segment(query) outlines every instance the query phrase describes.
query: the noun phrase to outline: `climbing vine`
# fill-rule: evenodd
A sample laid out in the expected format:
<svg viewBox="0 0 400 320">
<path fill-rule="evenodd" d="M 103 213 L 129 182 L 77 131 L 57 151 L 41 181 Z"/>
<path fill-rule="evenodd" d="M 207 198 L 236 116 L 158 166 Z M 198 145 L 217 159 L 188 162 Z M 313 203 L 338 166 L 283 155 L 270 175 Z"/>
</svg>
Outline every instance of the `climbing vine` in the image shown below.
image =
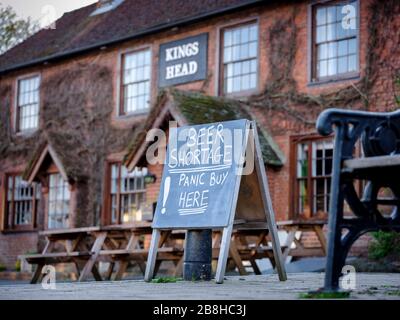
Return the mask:
<svg viewBox="0 0 400 320">
<path fill-rule="evenodd" d="M 369 14 L 368 32 L 369 36 L 366 55 L 366 65 L 365 72 L 362 78 L 342 88 L 316 95 L 309 94 L 299 91 L 293 75 L 295 64 L 295 56 L 297 51 L 298 33 L 295 20 L 298 11 L 295 6 L 290 18 L 277 20 L 266 33 L 268 37 L 267 42 L 270 48 L 269 53 L 269 62 L 270 70 L 264 92 L 250 98 L 251 105 L 260 112 L 269 114 L 269 119 L 276 119 L 269 125 L 276 135 L 282 132 L 287 133 L 287 128 L 277 126 L 280 122 L 275 120 L 280 118 L 284 121 L 289 116 L 301 130 L 314 129 L 317 116 L 324 109 L 334 107 L 362 109 L 377 108 L 371 104 L 380 103 L 374 93 L 374 87 L 379 78 L 391 78 L 384 83 L 390 83 L 392 87 L 384 89 L 395 91 L 393 85 L 396 81 L 396 75 L 400 74 L 399 58 L 400 54 L 398 42 L 399 37 L 398 17 L 400 13 L 400 2 L 394 0 L 384 1 L 375 0 L 371 3 Z M 396 98 L 391 102 L 387 102 L 386 110 L 395 104 Z"/>
</svg>

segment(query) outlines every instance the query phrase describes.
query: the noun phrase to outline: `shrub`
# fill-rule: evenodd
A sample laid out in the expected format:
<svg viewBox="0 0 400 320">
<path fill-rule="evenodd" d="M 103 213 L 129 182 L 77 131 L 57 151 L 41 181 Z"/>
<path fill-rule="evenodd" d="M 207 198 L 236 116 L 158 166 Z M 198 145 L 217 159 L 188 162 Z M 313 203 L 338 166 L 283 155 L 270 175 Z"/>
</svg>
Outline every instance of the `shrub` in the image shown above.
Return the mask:
<svg viewBox="0 0 400 320">
<path fill-rule="evenodd" d="M 21 270 L 21 261 L 19 260 L 18 259 L 15 263 L 15 271 L 20 272 Z"/>
<path fill-rule="evenodd" d="M 395 232 L 389 232 L 379 231 L 372 233 L 373 239 L 369 247 L 369 257 L 376 260 L 386 257 L 393 254 L 400 254 L 400 234 Z"/>
</svg>

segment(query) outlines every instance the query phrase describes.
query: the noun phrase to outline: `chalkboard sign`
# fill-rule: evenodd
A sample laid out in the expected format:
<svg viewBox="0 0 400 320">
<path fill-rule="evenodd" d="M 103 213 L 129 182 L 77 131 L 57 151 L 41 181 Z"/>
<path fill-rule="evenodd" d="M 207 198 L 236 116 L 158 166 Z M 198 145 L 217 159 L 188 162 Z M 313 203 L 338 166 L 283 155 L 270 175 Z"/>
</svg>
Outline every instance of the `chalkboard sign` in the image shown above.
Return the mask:
<svg viewBox="0 0 400 320">
<path fill-rule="evenodd" d="M 237 170 L 242 166 L 241 159 L 245 142 L 247 120 L 236 120 L 227 122 L 178 128 L 171 131 L 159 197 L 155 214 L 153 228 L 205 228 L 226 227 L 229 223 L 230 216 L 234 195 L 233 191 L 237 180 Z"/>
<path fill-rule="evenodd" d="M 215 281 L 219 284 L 223 282 L 233 229 L 234 219 L 243 220 L 242 227 L 253 229 L 254 225 L 246 227 L 246 223 L 257 223 L 258 228 L 268 229 L 271 240 L 276 267 L 281 281 L 286 280 L 286 276 L 269 189 L 255 122 L 246 120 L 231 121 L 170 129 L 168 147 L 159 196 L 153 224 L 153 231 L 145 274 L 145 281 L 150 281 L 153 277 L 161 234 L 161 230 L 182 229 L 223 229 Z"/>
</svg>

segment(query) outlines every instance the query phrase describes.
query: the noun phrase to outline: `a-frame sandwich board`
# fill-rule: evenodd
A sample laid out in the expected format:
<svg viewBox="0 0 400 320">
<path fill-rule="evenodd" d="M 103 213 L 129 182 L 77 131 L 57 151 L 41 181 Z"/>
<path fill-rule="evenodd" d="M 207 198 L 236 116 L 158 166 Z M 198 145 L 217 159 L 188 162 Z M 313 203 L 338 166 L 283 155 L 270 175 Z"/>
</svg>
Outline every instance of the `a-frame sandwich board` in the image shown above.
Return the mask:
<svg viewBox="0 0 400 320">
<path fill-rule="evenodd" d="M 275 264 L 279 279 L 283 281 L 287 280 L 275 219 L 262 153 L 255 121 L 240 120 L 196 126 L 178 128 L 178 130 L 194 130 L 199 133 L 212 128 L 216 130 L 221 127 L 232 132 L 241 129 L 244 133 L 241 137 L 240 147 L 234 148 L 232 142 L 232 157 L 241 158 L 237 165 L 225 166 L 220 164 L 212 167 L 199 167 L 193 166 L 189 169 L 177 169 L 168 165 L 172 154 L 171 141 L 179 136 L 178 132 L 170 132 L 170 141 L 167 153 L 167 160 L 164 169 L 159 198 L 156 209 L 152 235 L 145 275 L 145 281 L 150 281 L 153 277 L 159 241 L 162 230 L 185 229 L 223 229 L 222 237 L 215 279 L 216 283 L 223 283 L 233 229 L 235 220 L 244 221 L 243 227 L 248 226 L 263 226 L 268 229 L 271 240 Z M 208 185 L 212 190 L 204 189 L 203 194 L 207 192 L 209 202 L 206 207 L 187 209 L 183 209 L 178 206 L 183 193 L 181 183 L 182 174 L 212 175 L 217 172 L 226 175 L 223 185 L 213 189 Z"/>
</svg>

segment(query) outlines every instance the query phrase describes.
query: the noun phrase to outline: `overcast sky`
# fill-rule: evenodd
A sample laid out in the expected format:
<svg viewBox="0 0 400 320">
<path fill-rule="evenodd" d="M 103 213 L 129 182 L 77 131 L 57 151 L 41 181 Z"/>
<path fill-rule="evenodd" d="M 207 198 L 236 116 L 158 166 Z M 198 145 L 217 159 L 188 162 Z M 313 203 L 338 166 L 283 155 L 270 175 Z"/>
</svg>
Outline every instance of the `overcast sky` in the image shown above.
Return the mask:
<svg viewBox="0 0 400 320">
<path fill-rule="evenodd" d="M 97 0 L 0 0 L 0 2 L 3 6 L 5 5 L 9 5 L 14 8 L 18 15 L 25 18 L 30 17 L 43 23 L 48 24 L 62 16 L 66 12 L 74 10 L 78 8 L 86 6 L 92 3 L 97 2 Z"/>
</svg>

